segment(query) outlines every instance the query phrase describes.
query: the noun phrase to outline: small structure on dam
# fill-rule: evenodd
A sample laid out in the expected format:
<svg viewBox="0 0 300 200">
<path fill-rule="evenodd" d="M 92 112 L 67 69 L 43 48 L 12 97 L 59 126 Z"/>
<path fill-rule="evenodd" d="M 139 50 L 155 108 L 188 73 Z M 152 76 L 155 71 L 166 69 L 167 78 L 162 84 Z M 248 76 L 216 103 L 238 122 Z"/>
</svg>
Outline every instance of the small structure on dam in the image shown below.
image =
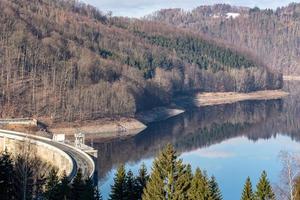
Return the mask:
<svg viewBox="0 0 300 200">
<path fill-rule="evenodd" d="M 87 153 L 82 149 L 77 148 L 69 144 L 54 141 L 48 138 L 22 133 L 10 131 L 2 130 L 0 128 L 0 151 L 7 150 L 13 154 L 15 154 L 22 150 L 22 146 L 26 145 L 30 145 L 30 150 L 35 152 L 34 153 L 43 160 L 49 163 L 58 168 L 60 173 L 66 172 L 71 181 L 76 175 L 79 168 L 82 170 L 83 177 L 89 177 L 94 179 L 95 169 L 95 165 L 96 157 L 93 158 Z"/>
<path fill-rule="evenodd" d="M 74 144 L 76 148 L 80 149 L 87 153 L 96 159 L 98 155 L 98 151 L 91 147 L 85 144 L 85 134 L 80 132 L 76 134 L 74 134 L 75 140 Z"/>
<path fill-rule="evenodd" d="M 5 132 L 0 132 L 0 148 L 2 152 L 6 150 L 14 155 L 21 153 L 27 150 L 31 152 L 28 152 L 38 157 L 42 160 L 58 168 L 61 175 L 65 171 L 68 176 L 72 176 L 73 163 L 72 159 L 67 153 L 56 147 L 47 143 L 31 139 L 27 137 L 23 137 L 19 135 L 12 134 Z"/>
</svg>

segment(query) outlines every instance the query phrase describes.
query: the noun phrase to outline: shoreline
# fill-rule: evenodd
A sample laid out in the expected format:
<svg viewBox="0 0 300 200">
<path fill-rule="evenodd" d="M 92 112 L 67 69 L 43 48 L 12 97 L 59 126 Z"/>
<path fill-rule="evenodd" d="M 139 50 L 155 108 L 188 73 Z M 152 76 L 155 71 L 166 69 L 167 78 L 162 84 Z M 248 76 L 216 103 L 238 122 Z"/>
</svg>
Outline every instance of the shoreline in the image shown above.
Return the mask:
<svg viewBox="0 0 300 200">
<path fill-rule="evenodd" d="M 192 96 L 185 96 L 179 97 L 174 100 L 174 103 L 179 107 L 187 108 L 192 106 L 197 107 L 210 106 L 226 104 L 230 104 L 243 101 L 260 100 L 273 100 L 280 99 L 289 95 L 290 94 L 282 90 L 265 90 L 263 91 L 259 91 L 247 93 L 229 92 L 211 92 L 197 93 Z"/>
<path fill-rule="evenodd" d="M 300 76 L 286 75 L 284 75 L 283 78 L 284 81 L 300 81 Z"/>
<path fill-rule="evenodd" d="M 48 131 L 53 134 L 64 134 L 68 137 L 72 136 L 76 133 L 81 132 L 87 135 L 97 135 L 97 137 L 101 138 L 128 137 L 136 134 L 147 128 L 147 126 L 134 118 L 129 118 L 111 119 L 105 118 L 107 119 L 92 120 L 94 121 L 76 122 L 65 123 L 53 124 L 48 127 Z"/>
<path fill-rule="evenodd" d="M 135 118 L 127 118 L 113 119 L 105 118 L 92 121 L 78 122 L 63 123 L 59 123 L 53 124 L 48 127 L 48 132 L 52 134 L 60 134 L 64 133 L 69 140 L 74 134 L 80 132 L 85 133 L 86 138 L 95 137 L 98 139 L 108 140 L 118 138 L 125 138 L 130 137 L 136 135 L 142 131 L 147 128 L 147 124 L 160 121 L 163 121 L 176 116 L 185 112 L 184 110 L 176 109 L 165 107 L 157 107 L 150 110 L 141 112 L 136 114 Z"/>
<path fill-rule="evenodd" d="M 159 107 L 146 111 L 136 114 L 135 118 L 122 118 L 118 120 L 112 119 L 102 119 L 94 121 L 77 123 L 68 123 L 63 126 L 57 126 L 57 124 L 53 124 L 53 127 L 49 127 L 49 131 L 54 134 L 59 133 L 65 133 L 67 137 L 73 135 L 79 130 L 86 134 L 88 138 L 91 137 L 95 137 L 98 139 L 102 140 L 130 137 L 136 135 L 142 131 L 147 128 L 147 124 L 154 122 L 163 121 L 170 118 L 177 116 L 185 112 L 185 110 L 177 108 Z M 281 90 L 266 90 L 264 91 L 260 91 L 248 93 L 226 92 L 200 93 L 195 94 L 194 98 L 188 97 L 181 97 L 175 100 L 175 105 L 180 105 L 180 103 L 187 103 L 187 106 L 191 106 L 193 102 L 193 104 L 199 107 L 206 106 L 210 106 L 224 104 L 229 104 L 242 101 L 255 100 L 271 100 L 280 99 L 290 94 Z M 120 127 L 125 127 L 126 131 L 120 130 Z"/>
<path fill-rule="evenodd" d="M 210 106 L 224 104 L 229 104 L 237 102 L 255 100 L 273 100 L 280 99 L 289 95 L 289 93 L 285 92 L 282 90 L 266 90 L 262 91 L 259 91 L 248 93 L 226 92 L 206 93 L 197 93 L 194 99 L 196 103 L 197 106 Z"/>
<path fill-rule="evenodd" d="M 137 119 L 143 123 L 148 124 L 155 122 L 163 121 L 181 114 L 185 112 L 185 110 L 179 109 L 176 108 L 176 109 L 165 107 L 157 107 L 150 110 L 141 112 L 137 114 L 136 115 L 136 119 Z"/>
<path fill-rule="evenodd" d="M 147 128 L 147 124 L 160 121 L 163 121 L 181 114 L 185 112 L 181 107 L 185 107 L 197 106 L 195 107 L 209 106 L 225 104 L 229 104 L 242 101 L 255 100 L 271 100 L 280 99 L 289 95 L 290 94 L 281 90 L 266 90 L 264 91 L 259 91 L 248 93 L 227 92 L 197 93 L 192 97 L 183 96 L 183 97 L 176 98 L 172 104 L 172 108 L 168 107 L 159 107 L 136 114 L 135 118 L 120 118 L 116 119 L 110 118 L 104 118 L 96 120 L 72 122 L 54 123 L 55 124 L 48 123 L 47 133 L 50 134 L 49 137 L 54 134 L 65 134 L 67 139 L 73 139 L 74 134 L 80 132 L 85 133 L 86 138 L 93 138 L 103 140 L 120 139 L 135 136 Z"/>
</svg>

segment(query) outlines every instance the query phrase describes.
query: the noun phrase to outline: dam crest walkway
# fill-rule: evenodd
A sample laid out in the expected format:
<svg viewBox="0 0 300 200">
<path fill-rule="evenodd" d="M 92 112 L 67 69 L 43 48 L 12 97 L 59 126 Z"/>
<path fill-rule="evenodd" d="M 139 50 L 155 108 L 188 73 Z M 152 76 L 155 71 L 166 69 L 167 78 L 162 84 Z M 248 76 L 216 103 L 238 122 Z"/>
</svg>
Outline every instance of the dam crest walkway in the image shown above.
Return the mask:
<svg viewBox="0 0 300 200">
<path fill-rule="evenodd" d="M 19 142 L 28 141 L 33 144 L 37 145 L 37 152 L 39 147 L 47 148 L 47 151 L 51 151 L 55 152 L 55 155 L 61 155 L 65 161 L 59 163 L 66 163 L 69 168 L 67 175 L 69 178 L 69 180 L 73 180 L 77 173 L 80 168 L 84 178 L 94 178 L 95 170 L 95 160 L 88 154 L 82 150 L 75 147 L 66 143 L 53 141 L 52 139 L 47 138 L 19 132 L 9 131 L 0 129 L 0 137 L 3 142 L 2 146 L 4 151 L 7 144 L 4 142 L 8 139 L 14 141 L 14 140 Z M 58 163 L 50 163 L 52 164 L 60 169 L 63 166 L 58 166 L 57 167 Z M 42 157 L 48 157 L 46 155 Z M 51 161 L 51 157 L 49 160 Z"/>
</svg>

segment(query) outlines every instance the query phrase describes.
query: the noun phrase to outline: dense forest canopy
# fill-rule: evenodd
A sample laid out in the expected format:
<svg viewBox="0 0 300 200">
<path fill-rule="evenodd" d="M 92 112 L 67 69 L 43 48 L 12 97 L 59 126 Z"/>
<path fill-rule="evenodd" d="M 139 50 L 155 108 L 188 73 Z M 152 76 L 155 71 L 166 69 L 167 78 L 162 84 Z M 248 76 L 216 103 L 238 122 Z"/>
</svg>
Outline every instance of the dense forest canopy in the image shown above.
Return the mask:
<svg viewBox="0 0 300 200">
<path fill-rule="evenodd" d="M 187 12 L 180 9 L 167 9 L 159 11 L 152 15 L 145 17 L 149 20 L 163 22 L 178 27 L 186 28 L 192 30 L 210 37 L 215 37 L 236 47 L 243 48 L 257 56 L 261 59 L 265 61 L 266 65 L 274 69 L 282 71 L 285 74 L 300 74 L 300 13 L 300 3 L 291 3 L 290 5 L 276 9 L 277 10 L 265 9 L 240 7 L 236 7 L 224 4 L 219 4 L 212 6 L 201 6 Z"/>
<path fill-rule="evenodd" d="M 92 119 L 100 117 L 133 116 L 136 112 L 158 106 L 170 104 L 173 94 L 195 91 L 230 91 L 247 92 L 268 89 L 277 89 L 282 87 L 282 74 L 272 72 L 250 53 L 232 48 L 192 32 L 160 23 L 133 19 L 112 17 L 104 15 L 94 7 L 72 0 L 0 0 L 0 108 L 2 117 L 32 116 L 52 118 L 54 120 L 77 120 Z"/>
</svg>

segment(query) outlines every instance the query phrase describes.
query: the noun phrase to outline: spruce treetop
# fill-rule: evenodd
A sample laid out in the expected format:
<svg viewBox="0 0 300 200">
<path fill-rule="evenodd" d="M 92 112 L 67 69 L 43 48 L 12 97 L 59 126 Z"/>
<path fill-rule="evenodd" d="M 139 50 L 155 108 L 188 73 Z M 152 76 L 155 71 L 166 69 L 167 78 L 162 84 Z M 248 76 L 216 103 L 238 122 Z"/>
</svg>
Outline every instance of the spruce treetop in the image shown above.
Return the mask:
<svg viewBox="0 0 300 200">
<path fill-rule="evenodd" d="M 267 173 L 264 171 L 263 171 L 260 178 L 259 182 L 258 182 L 256 191 L 255 195 L 257 200 L 275 200 L 275 195 L 273 191 L 270 183 L 267 177 Z"/>
<path fill-rule="evenodd" d="M 114 181 L 114 185 L 112 185 L 111 189 L 110 200 L 124 200 L 126 195 L 125 186 L 126 188 L 126 171 L 124 165 L 121 165 L 118 169 L 115 175 Z"/>
<path fill-rule="evenodd" d="M 222 195 L 217 182 L 214 176 L 212 176 L 209 182 L 210 194 L 210 199 L 213 200 L 222 200 L 222 198 L 223 200 Z"/>
<path fill-rule="evenodd" d="M 242 195 L 241 200 L 254 200 L 254 194 L 252 188 L 252 184 L 250 179 L 249 176 L 246 180 L 246 183 L 245 183 Z"/>
</svg>

